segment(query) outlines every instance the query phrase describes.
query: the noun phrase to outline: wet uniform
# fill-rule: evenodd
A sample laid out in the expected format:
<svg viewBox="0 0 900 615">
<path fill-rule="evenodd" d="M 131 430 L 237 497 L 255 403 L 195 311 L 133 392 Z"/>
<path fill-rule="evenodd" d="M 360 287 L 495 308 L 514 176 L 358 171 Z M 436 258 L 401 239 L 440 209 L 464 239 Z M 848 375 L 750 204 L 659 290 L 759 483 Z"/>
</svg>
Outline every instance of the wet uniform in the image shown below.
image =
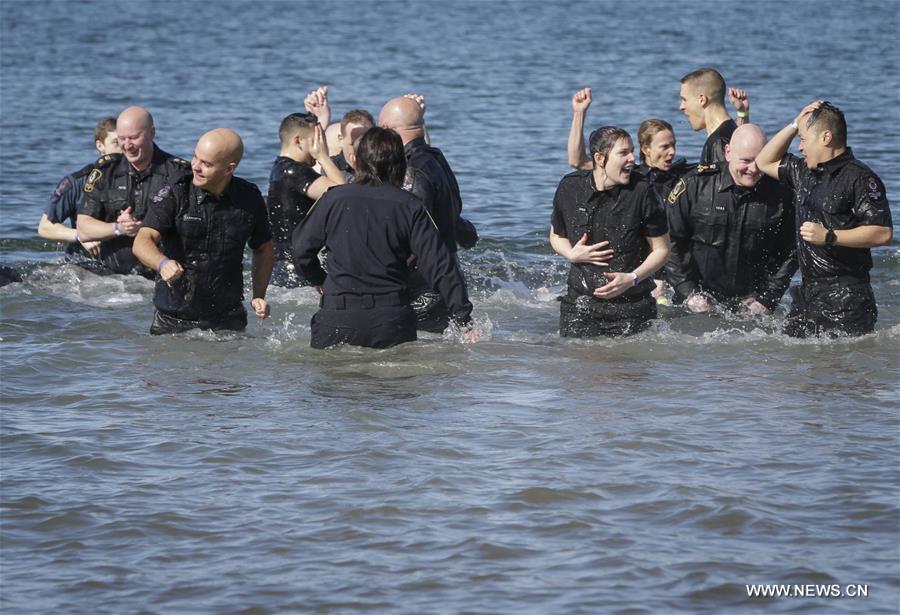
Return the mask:
<svg viewBox="0 0 900 615">
<path fill-rule="evenodd" d="M 877 318 L 877 308 L 868 273 L 873 265 L 870 249 L 828 245 L 816 246 L 799 238 L 799 227 L 806 221 L 818 222 L 827 229 L 840 230 L 869 225 L 892 227 L 892 218 L 883 183 L 870 168 L 855 158 L 849 146 L 844 153 L 812 170 L 808 168 L 804 160 L 792 155 L 784 156 L 779 167 L 779 180 L 794 190 L 797 215 L 797 237 L 799 266 L 802 277 L 802 284 L 794 297 L 794 306 L 785 325 L 785 333 L 799 337 L 819 333 L 861 335 L 873 331 Z"/>
<path fill-rule="evenodd" d="M 420 198 L 437 227 L 445 246 L 455 260 L 459 245 L 466 249 L 474 247 L 478 239 L 477 231 L 472 223 L 461 216 L 462 203 L 458 185 L 454 173 L 440 150 L 429 145 L 420 137 L 409 142 L 404 146 L 408 167 L 404 189 Z M 426 283 L 423 276 L 414 273 L 410 281 L 410 292 L 413 298 L 412 304 L 418 318 L 418 330 L 441 333 L 448 324 L 449 314 L 438 293 Z"/>
<path fill-rule="evenodd" d="M 594 290 L 608 284 L 604 272 L 632 272 L 645 260 L 647 238 L 665 235 L 667 231 L 666 214 L 660 207 L 649 183 L 633 175 L 629 184 L 602 191 L 595 190 L 592 170 L 581 170 L 565 175 L 557 188 L 551 222 L 554 232 L 574 244 L 586 233 L 588 244 L 609 241 L 614 254 L 607 268 L 583 263 L 572 263 L 568 275 L 568 292 L 561 298 L 560 319 L 560 335 L 564 337 L 593 337 L 601 335 L 623 335 L 636 333 L 648 327 L 652 319 L 656 317 L 656 301 L 650 296 L 655 284 L 647 278 L 614 299 L 601 299 L 593 296 Z"/>
<path fill-rule="evenodd" d="M 654 196 L 663 212 L 666 208 L 666 198 L 678 180 L 697 165 L 688 165 L 684 158 L 674 160 L 670 169 L 666 170 L 649 166 L 645 163 L 639 164 L 634 170 L 638 177 L 650 184 Z M 656 280 L 665 280 L 665 268 L 663 267 L 652 276 Z M 650 252 L 649 245 L 645 244 L 643 254 L 644 259 Z"/>
<path fill-rule="evenodd" d="M 165 256 L 181 264 L 184 274 L 169 285 L 158 277 L 154 297 L 156 312 L 151 328 L 153 334 L 173 333 L 195 328 L 219 330 L 244 330 L 248 321 L 243 303 L 243 262 L 245 245 L 255 250 L 272 239 L 264 200 L 255 184 L 234 176 L 220 199 L 193 184 L 190 178 L 185 178 L 174 185 L 157 206 L 150 210 L 143 225 L 161 233 L 161 249 Z"/>
<path fill-rule="evenodd" d="M 712 165 L 699 165 L 676 184 L 668 198 L 668 217 L 671 247 L 666 276 L 675 291 L 675 302 L 680 303 L 693 293 L 705 293 L 732 309 L 736 309 L 744 298 L 752 297 L 771 311 L 778 305 L 796 269 L 794 257 L 795 249 L 794 215 L 790 192 L 771 178 L 763 177 L 752 189 L 736 185 L 726 162 Z"/>
<path fill-rule="evenodd" d="M 174 157 L 160 149 L 155 144 L 150 166 L 138 173 L 122 154 L 111 154 L 102 156 L 91 171 L 84 186 L 85 199 L 77 212 L 107 223 L 115 222 L 122 211 L 132 206 L 132 218 L 143 221 L 149 210 L 162 200 L 164 192 L 182 178 L 191 176 L 190 164 L 182 159 Z M 127 273 L 136 272 L 152 279 L 155 273 L 142 265 L 132 253 L 133 237 L 122 235 L 101 242 L 101 260 L 114 273 Z"/>
<path fill-rule="evenodd" d="M 54 191 L 44 213 L 50 222 L 60 224 L 68 222 L 72 229 L 76 229 L 78 210 L 85 197 L 84 188 L 87 178 L 94 166 L 93 162 L 79 170 L 62 178 Z M 72 257 L 76 264 L 89 266 L 90 262 L 98 263 L 100 262 L 92 258 L 79 242 L 75 241 L 67 244 L 66 253 L 68 257 Z"/>
<path fill-rule="evenodd" d="M 295 270 L 291 254 L 291 235 L 315 201 L 306 194 L 309 187 L 321 176 L 310 165 L 298 162 L 288 157 L 280 156 L 274 162 L 269 178 L 269 187 L 266 201 L 274 240 L 275 261 L 271 283 L 278 286 L 295 287 L 309 284 Z"/>
<path fill-rule="evenodd" d="M 704 145 L 701 153 L 700 164 L 709 164 L 725 161 L 724 149 L 726 145 L 730 143 L 731 136 L 738 126 L 735 121 L 730 118 L 724 122 L 709 136 Z"/>
<path fill-rule="evenodd" d="M 348 184 L 331 188 L 317 203 L 293 235 L 293 250 L 296 266 L 311 283 L 322 286 L 323 292 L 319 310 L 312 319 L 311 347 L 324 348 L 344 343 L 361 346 L 383 348 L 416 339 L 416 316 L 410 304 L 409 288 L 410 268 L 406 260 L 416 253 L 419 272 L 441 295 L 453 320 L 460 325 L 469 324 L 472 307 L 467 295 L 465 281 L 452 254 L 447 250 L 427 212 L 419 199 L 393 186 L 385 184 L 378 186 Z M 328 246 L 329 256 L 327 277 L 316 256 L 323 246 Z"/>
</svg>

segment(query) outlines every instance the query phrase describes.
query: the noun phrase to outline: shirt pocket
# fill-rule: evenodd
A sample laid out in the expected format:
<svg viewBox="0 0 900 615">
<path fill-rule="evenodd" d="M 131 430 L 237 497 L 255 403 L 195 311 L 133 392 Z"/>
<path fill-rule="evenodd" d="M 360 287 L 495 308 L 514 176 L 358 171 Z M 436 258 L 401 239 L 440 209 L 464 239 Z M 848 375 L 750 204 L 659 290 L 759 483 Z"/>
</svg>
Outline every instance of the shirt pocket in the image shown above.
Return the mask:
<svg viewBox="0 0 900 615">
<path fill-rule="evenodd" d="M 702 212 L 693 219 L 694 231 L 693 238 L 695 242 L 718 248 L 725 247 L 727 240 L 727 215 L 723 212 Z"/>
</svg>

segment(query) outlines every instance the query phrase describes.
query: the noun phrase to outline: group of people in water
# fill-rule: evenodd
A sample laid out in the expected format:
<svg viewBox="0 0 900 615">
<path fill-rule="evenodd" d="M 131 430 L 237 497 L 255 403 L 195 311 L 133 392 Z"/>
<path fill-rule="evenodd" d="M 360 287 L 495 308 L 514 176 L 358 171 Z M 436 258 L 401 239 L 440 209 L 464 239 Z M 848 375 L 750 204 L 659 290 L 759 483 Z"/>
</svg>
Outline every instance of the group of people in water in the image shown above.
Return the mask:
<svg viewBox="0 0 900 615">
<path fill-rule="evenodd" d="M 471 304 L 456 253 L 478 242 L 476 227 L 462 216 L 462 200 L 454 172 L 440 150 L 431 145 L 424 120 L 425 100 L 410 93 L 387 102 L 376 119 L 365 110 L 354 109 L 333 125 L 326 86 L 307 95 L 304 112 L 287 114 L 279 126 L 280 152 L 273 164 L 266 198 L 254 184 L 233 175 L 244 153 L 241 138 L 232 130 L 218 127 L 199 138 L 190 163 L 165 153 L 155 144 L 153 118 L 144 108 L 131 107 L 99 123 L 94 136 L 100 159 L 61 180 L 37 229 L 41 237 L 66 242 L 76 262 L 101 272 L 138 273 L 156 279 L 152 334 L 194 329 L 243 330 L 248 322 L 243 302 L 244 248 L 251 249 L 251 308 L 260 319 L 268 316 L 267 286 L 315 286 L 321 304 L 311 323 L 311 345 L 319 349 L 345 344 L 383 348 L 416 339 L 416 330 L 442 332 L 451 324 L 475 342 Z M 716 308 L 764 315 L 776 309 L 799 267 L 803 283 L 792 291 L 792 309 L 783 326 L 793 336 L 870 333 L 878 314 L 869 279 L 871 248 L 891 242 L 892 220 L 882 181 L 847 147 L 845 118 L 839 109 L 823 100 L 810 104 L 768 142 L 761 128 L 749 122 L 749 100 L 744 90 L 728 89 L 718 71 L 705 67 L 681 78 L 680 105 L 693 129 L 708 132 L 699 164 L 677 159 L 674 128 L 663 119 L 649 118 L 639 127 L 637 161 L 631 135 L 621 127 L 603 126 L 590 133 L 585 154 L 583 132 L 592 90 L 583 88 L 572 97 L 573 119 L 568 142 L 569 163 L 578 170 L 562 178 L 554 196 L 549 236 L 552 249 L 570 262 L 566 293 L 560 299 L 560 335 L 568 337 L 627 335 L 646 329 L 657 315 L 657 305 L 671 301 L 695 313 Z M 792 141 L 799 134 L 802 159 L 786 153 Z M 726 94 L 738 117 L 734 122 L 725 106 Z"/>
</svg>

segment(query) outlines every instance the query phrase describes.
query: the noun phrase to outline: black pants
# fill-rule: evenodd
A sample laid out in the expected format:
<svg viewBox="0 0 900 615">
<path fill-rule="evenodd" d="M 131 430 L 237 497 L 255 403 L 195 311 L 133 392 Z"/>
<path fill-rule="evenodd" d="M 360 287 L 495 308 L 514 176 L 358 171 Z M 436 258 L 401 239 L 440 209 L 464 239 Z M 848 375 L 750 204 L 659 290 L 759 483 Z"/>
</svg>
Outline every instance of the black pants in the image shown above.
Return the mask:
<svg viewBox="0 0 900 615">
<path fill-rule="evenodd" d="M 328 348 L 343 344 L 375 348 L 385 348 L 407 342 L 416 340 L 416 316 L 405 297 L 393 293 L 385 296 L 369 295 L 343 295 L 335 297 L 327 296 L 323 297 L 320 303 L 320 309 L 313 317 L 311 323 L 311 347 L 319 349 Z"/>
<path fill-rule="evenodd" d="M 649 294 L 634 301 L 603 301 L 584 296 L 574 299 L 567 297 L 561 298 L 560 315 L 560 336 L 582 338 L 604 336 L 623 336 L 635 334 L 648 328 L 657 314 L 657 303 Z"/>
<path fill-rule="evenodd" d="M 870 283 L 866 280 L 835 278 L 834 279 L 805 281 L 798 287 L 792 287 L 790 291 L 793 302 L 792 308 L 785 322 L 783 331 L 787 336 L 802 338 L 812 335 L 825 334 L 831 336 L 843 335 L 858 336 L 873 332 L 877 318 L 877 307 Z"/>
<path fill-rule="evenodd" d="M 223 315 L 217 315 L 213 318 L 197 320 L 189 320 L 176 317 L 156 310 L 149 332 L 154 335 L 168 334 L 184 332 L 193 329 L 200 329 L 217 331 L 224 330 L 243 331 L 247 324 L 247 315 L 243 306 L 239 306 Z"/>
</svg>

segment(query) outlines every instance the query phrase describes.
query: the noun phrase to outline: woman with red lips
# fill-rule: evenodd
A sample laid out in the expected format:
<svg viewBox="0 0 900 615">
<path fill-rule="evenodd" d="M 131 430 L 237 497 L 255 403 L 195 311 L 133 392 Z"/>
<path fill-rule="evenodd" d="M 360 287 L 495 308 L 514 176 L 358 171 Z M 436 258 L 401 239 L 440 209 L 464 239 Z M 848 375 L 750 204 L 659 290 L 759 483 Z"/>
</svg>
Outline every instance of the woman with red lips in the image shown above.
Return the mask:
<svg viewBox="0 0 900 615">
<path fill-rule="evenodd" d="M 650 296 L 654 286 L 651 276 L 665 264 L 669 250 L 666 216 L 648 182 L 637 180 L 631 136 L 623 129 L 607 125 L 593 132 L 589 141 L 592 166 L 591 170 L 580 170 L 565 176 L 556 191 L 550 231 L 550 243 L 555 251 L 571 262 L 567 294 L 561 298 L 560 335 L 564 337 L 588 337 L 632 334 L 645 329 L 656 316 L 656 301 Z"/>
</svg>

